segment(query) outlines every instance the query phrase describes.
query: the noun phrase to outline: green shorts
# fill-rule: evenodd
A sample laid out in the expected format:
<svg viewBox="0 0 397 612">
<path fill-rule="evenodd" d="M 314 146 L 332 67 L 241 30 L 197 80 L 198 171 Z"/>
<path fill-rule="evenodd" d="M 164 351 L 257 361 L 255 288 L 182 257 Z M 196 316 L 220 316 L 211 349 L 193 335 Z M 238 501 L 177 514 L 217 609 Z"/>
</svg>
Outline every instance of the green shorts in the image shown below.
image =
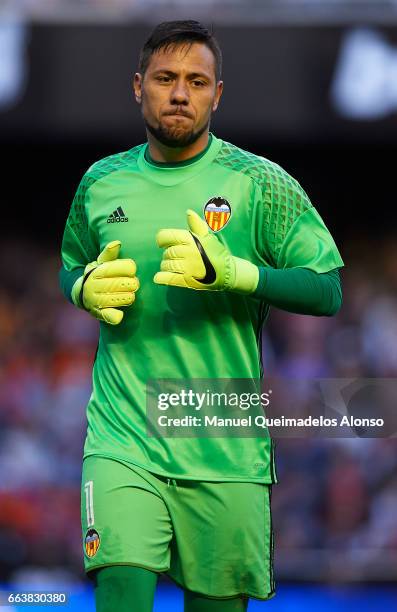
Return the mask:
<svg viewBox="0 0 397 612">
<path fill-rule="evenodd" d="M 270 502 L 271 498 L 271 485 L 242 482 L 210 482 L 170 479 L 156 475 L 132 464 L 106 457 L 87 456 L 83 463 L 81 507 L 85 572 L 111 565 L 133 565 L 166 574 L 182 587 L 209 597 L 227 598 L 241 595 L 264 600 L 272 597 L 275 593 L 273 574 L 273 535 Z"/>
</svg>

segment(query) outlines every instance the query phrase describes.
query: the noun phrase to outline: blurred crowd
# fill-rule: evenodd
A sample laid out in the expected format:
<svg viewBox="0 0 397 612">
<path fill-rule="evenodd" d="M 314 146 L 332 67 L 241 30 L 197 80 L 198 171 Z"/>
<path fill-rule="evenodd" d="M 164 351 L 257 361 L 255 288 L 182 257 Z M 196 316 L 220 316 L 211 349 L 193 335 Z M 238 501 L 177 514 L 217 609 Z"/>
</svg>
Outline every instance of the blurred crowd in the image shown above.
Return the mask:
<svg viewBox="0 0 397 612">
<path fill-rule="evenodd" d="M 71 0 L 0 0 L 0 13 L 7 10 L 34 17 L 52 17 L 56 16 L 81 15 L 85 12 L 102 13 L 110 17 L 119 13 L 126 14 L 136 12 L 148 13 L 154 8 L 178 9 L 191 8 L 198 10 L 202 8 L 210 8 L 216 10 L 220 5 L 226 8 L 237 9 L 248 4 L 253 9 L 277 10 L 281 5 L 282 10 L 294 11 L 294 9 L 311 11 L 333 9 L 357 8 L 361 11 L 368 9 L 372 5 L 379 8 L 390 9 L 396 4 L 396 0 Z"/>
<path fill-rule="evenodd" d="M 277 441 L 278 472 L 280 483 L 274 490 L 273 513 L 276 532 L 276 558 L 280 574 L 287 578 L 353 580 L 395 580 L 397 576 L 397 426 L 395 415 L 395 384 L 390 406 L 370 406 L 370 414 L 384 417 L 390 437 L 355 437 L 353 431 L 351 436 L 338 438 L 284 439 Z M 333 318 L 299 316 L 273 310 L 265 334 L 264 351 L 265 371 L 287 378 L 329 378 L 355 380 L 397 378 L 397 252 L 395 241 L 371 241 L 363 239 L 346 244 L 342 254 L 347 267 L 341 271 L 343 294 L 343 307 Z"/>
<path fill-rule="evenodd" d="M 0 462 L 0 582 L 17 578 L 21 571 L 52 571 L 57 567 L 75 580 L 83 579 L 82 550 L 80 528 L 80 472 L 86 423 L 85 408 L 91 389 L 91 370 L 96 348 L 98 328 L 96 320 L 66 302 L 57 287 L 58 255 L 41 249 L 38 245 L 3 242 L 0 246 Z M 281 439 L 276 444 L 279 484 L 273 489 L 273 517 L 276 535 L 275 561 L 278 579 L 383 580 L 397 579 L 397 438 L 313 438 L 306 439 Z M 394 378 L 397 374 L 397 253 L 392 241 L 370 246 L 367 241 L 355 241 L 344 250 L 344 260 L 350 264 L 342 273 L 344 301 L 341 311 L 334 318 L 299 316 L 272 309 L 264 334 L 263 351 L 265 374 L 296 378 Z"/>
<path fill-rule="evenodd" d="M 92 11 L 106 14 L 110 16 L 119 12 L 126 12 L 140 10 L 144 11 L 154 7 L 187 7 L 198 6 L 201 4 L 208 5 L 223 4 L 236 5 L 240 4 L 245 0 L 224 0 L 221 2 L 214 0 L 183 0 L 74 0 L 71 2 L 68 0 L 0 0 L 0 12 L 14 11 L 31 16 L 44 17 L 48 16 L 80 14 L 85 11 Z"/>
</svg>

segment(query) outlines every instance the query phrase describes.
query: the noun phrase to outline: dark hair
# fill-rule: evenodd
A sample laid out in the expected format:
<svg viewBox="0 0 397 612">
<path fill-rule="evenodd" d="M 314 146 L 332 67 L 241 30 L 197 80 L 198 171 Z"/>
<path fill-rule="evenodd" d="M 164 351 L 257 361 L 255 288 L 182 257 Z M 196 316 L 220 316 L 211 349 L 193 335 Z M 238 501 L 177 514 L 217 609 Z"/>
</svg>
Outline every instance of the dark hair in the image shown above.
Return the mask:
<svg viewBox="0 0 397 612">
<path fill-rule="evenodd" d="M 204 26 L 200 22 L 192 20 L 179 20 L 163 22 L 156 26 L 140 52 L 139 61 L 139 71 L 144 75 L 149 63 L 151 56 L 160 49 L 166 50 L 173 46 L 186 43 L 191 44 L 195 42 L 200 42 L 206 45 L 212 51 L 215 61 L 215 72 L 217 81 L 221 79 L 222 65 L 222 53 L 219 44 L 213 34 Z"/>
</svg>

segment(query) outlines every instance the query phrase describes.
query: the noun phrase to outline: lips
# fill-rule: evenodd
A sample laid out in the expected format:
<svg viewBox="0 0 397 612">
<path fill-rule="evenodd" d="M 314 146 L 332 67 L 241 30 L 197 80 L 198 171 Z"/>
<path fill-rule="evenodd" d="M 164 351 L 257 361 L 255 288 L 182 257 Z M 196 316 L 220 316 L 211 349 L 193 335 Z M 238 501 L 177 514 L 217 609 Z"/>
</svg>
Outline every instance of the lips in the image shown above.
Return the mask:
<svg viewBox="0 0 397 612">
<path fill-rule="evenodd" d="M 174 113 L 169 113 L 165 115 L 168 116 L 173 116 L 189 118 L 190 120 L 191 116 L 184 113 L 180 113 L 176 112 Z"/>
</svg>

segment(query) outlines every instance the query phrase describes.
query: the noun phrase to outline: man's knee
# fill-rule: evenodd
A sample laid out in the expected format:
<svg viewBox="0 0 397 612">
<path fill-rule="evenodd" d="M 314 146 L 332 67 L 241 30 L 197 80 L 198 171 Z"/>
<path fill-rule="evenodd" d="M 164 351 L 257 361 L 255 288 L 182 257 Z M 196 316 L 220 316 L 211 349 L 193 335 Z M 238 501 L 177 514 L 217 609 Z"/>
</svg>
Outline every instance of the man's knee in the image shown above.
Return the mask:
<svg viewBox="0 0 397 612">
<path fill-rule="evenodd" d="M 184 612 L 246 612 L 248 607 L 248 598 L 244 597 L 240 597 L 223 599 L 218 599 L 206 597 L 200 594 L 185 590 L 184 593 Z"/>
<path fill-rule="evenodd" d="M 92 578 L 94 585 L 96 608 L 96 612 L 114 612 L 115 609 L 119 612 L 152 612 L 154 597 L 157 581 L 157 574 L 149 570 L 138 567 L 125 565 L 102 567 L 93 572 Z"/>
</svg>

